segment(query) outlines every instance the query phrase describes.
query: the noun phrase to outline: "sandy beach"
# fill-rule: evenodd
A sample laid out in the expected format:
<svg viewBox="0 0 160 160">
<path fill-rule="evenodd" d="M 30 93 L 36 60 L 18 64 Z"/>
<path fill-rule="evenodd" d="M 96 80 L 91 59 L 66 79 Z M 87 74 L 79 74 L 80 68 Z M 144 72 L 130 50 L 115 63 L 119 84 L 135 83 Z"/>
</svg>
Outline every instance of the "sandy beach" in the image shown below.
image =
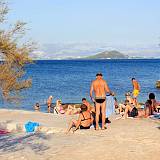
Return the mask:
<svg viewBox="0 0 160 160">
<path fill-rule="evenodd" d="M 28 121 L 32 121 L 37 122 L 44 126 L 48 127 L 52 127 L 54 133 L 49 134 L 43 133 L 17 133 L 17 132 L 5 135 L 0 135 L 0 159 L 3 160 L 46 160 L 62 160 L 75 160 L 88 159 L 96 160 L 100 159 L 111 160 L 129 160 L 143 160 L 141 159 L 150 160 L 159 160 L 160 146 L 160 121 L 156 121 L 149 119 L 139 119 L 115 120 L 115 117 L 111 117 L 112 123 L 108 126 L 107 130 L 103 130 L 95 131 L 93 127 L 89 130 L 79 130 L 73 134 L 74 133 L 65 134 L 66 127 L 71 118 L 75 117 L 77 116 L 73 116 L 55 115 L 46 113 L 26 111 L 14 110 L 0 109 L 0 123 L 4 122 L 9 123 L 19 123 L 24 124 Z"/>
</svg>

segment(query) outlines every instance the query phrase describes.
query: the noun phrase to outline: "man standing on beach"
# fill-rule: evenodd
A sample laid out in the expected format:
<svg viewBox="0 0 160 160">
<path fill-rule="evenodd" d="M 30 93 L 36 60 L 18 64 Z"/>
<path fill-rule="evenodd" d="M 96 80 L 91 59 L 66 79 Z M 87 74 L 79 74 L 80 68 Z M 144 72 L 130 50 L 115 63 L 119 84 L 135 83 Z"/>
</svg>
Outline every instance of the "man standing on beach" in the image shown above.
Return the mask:
<svg viewBox="0 0 160 160">
<path fill-rule="evenodd" d="M 47 99 L 48 112 L 49 114 L 51 111 L 51 109 L 53 96 L 49 96 L 48 101 Z"/>
<path fill-rule="evenodd" d="M 90 89 L 90 96 L 93 102 L 94 101 L 96 105 L 96 128 L 94 129 L 98 130 L 99 128 L 99 120 L 100 110 L 101 108 L 102 118 L 102 130 L 106 129 L 105 123 L 106 115 L 106 93 L 109 92 L 110 94 L 110 90 L 108 86 L 106 81 L 103 78 L 103 77 L 102 73 L 97 73 L 96 76 L 96 80 L 92 81 Z M 93 91 L 95 95 L 95 97 L 94 99 L 92 95 Z"/>
<path fill-rule="evenodd" d="M 135 78 L 132 78 L 133 92 L 133 96 L 135 105 L 137 105 L 138 104 L 137 99 L 138 96 L 140 91 L 140 86 L 138 82 Z"/>
</svg>

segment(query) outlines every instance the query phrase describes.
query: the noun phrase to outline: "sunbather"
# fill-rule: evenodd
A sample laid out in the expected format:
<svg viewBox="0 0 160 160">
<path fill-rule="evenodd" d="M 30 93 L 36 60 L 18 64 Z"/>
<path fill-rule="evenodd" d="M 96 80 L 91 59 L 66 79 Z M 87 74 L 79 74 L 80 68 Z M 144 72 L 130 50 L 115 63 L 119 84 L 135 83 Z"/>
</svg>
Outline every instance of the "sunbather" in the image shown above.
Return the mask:
<svg viewBox="0 0 160 160">
<path fill-rule="evenodd" d="M 87 106 L 83 104 L 81 106 L 81 111 L 79 115 L 78 120 L 72 119 L 70 123 L 69 122 L 69 126 L 66 132 L 67 133 L 74 127 L 76 128 L 72 131 L 74 132 L 78 129 L 80 128 L 81 129 L 89 129 L 93 122 L 93 118 L 91 114 L 87 109 Z"/>
<path fill-rule="evenodd" d="M 55 109 L 54 109 L 57 114 L 59 113 L 62 114 L 70 115 L 75 114 L 80 112 L 80 109 L 79 109 L 74 106 L 67 104 L 62 104 L 62 101 L 61 100 L 57 100 L 56 103 Z"/>
<path fill-rule="evenodd" d="M 58 115 L 58 113 L 63 114 L 65 113 L 65 111 L 62 105 L 61 100 L 57 100 L 56 103 L 55 110 L 57 113 Z"/>
<path fill-rule="evenodd" d="M 138 116 L 138 110 L 135 108 L 137 107 L 135 107 L 129 103 L 129 100 L 125 100 L 125 106 L 126 106 L 124 114 L 124 119 L 126 119 L 128 117 L 134 117 Z"/>
<path fill-rule="evenodd" d="M 157 110 L 158 106 L 160 106 L 160 102 L 157 101 L 154 93 L 150 93 L 149 96 L 149 101 L 150 99 L 152 103 L 151 106 L 151 114 L 155 113 L 153 112 L 158 112 L 158 108 Z"/>
<path fill-rule="evenodd" d="M 124 99 L 129 101 L 129 104 L 132 104 L 130 105 L 135 106 L 135 104 L 130 92 L 128 92 L 125 94 L 125 98 L 127 99 Z M 119 106 L 119 110 L 120 114 L 125 111 L 126 107 L 125 103 L 123 102 L 124 103 L 120 103 Z"/>
</svg>

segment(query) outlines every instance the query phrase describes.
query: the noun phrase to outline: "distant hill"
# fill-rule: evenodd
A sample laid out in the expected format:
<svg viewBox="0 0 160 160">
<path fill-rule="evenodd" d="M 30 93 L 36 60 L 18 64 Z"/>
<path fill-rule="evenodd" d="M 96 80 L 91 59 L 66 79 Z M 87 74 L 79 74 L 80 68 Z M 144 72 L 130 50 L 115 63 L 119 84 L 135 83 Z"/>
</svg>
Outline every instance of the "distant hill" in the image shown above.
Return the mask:
<svg viewBox="0 0 160 160">
<path fill-rule="evenodd" d="M 124 59 L 129 58 L 128 55 L 125 55 L 117 51 L 113 50 L 114 51 L 107 51 L 91 56 L 85 57 L 85 59 Z"/>
</svg>

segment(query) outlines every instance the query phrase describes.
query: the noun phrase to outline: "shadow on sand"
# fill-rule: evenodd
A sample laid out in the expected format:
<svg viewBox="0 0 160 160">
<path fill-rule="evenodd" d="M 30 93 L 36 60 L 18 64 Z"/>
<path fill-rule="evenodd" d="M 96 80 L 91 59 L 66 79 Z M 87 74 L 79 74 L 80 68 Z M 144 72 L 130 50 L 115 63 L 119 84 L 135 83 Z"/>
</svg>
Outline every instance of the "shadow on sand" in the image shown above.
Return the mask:
<svg viewBox="0 0 160 160">
<path fill-rule="evenodd" d="M 33 134 L 29 133 L 31 134 L 8 134 L 0 135 L 0 154 L 14 152 L 18 151 L 23 150 L 26 148 L 24 147 L 28 147 L 36 154 L 44 154 L 42 153 L 50 148 L 45 144 L 44 145 L 44 141 L 49 139 L 49 137 L 43 134 L 31 133 Z"/>
</svg>

